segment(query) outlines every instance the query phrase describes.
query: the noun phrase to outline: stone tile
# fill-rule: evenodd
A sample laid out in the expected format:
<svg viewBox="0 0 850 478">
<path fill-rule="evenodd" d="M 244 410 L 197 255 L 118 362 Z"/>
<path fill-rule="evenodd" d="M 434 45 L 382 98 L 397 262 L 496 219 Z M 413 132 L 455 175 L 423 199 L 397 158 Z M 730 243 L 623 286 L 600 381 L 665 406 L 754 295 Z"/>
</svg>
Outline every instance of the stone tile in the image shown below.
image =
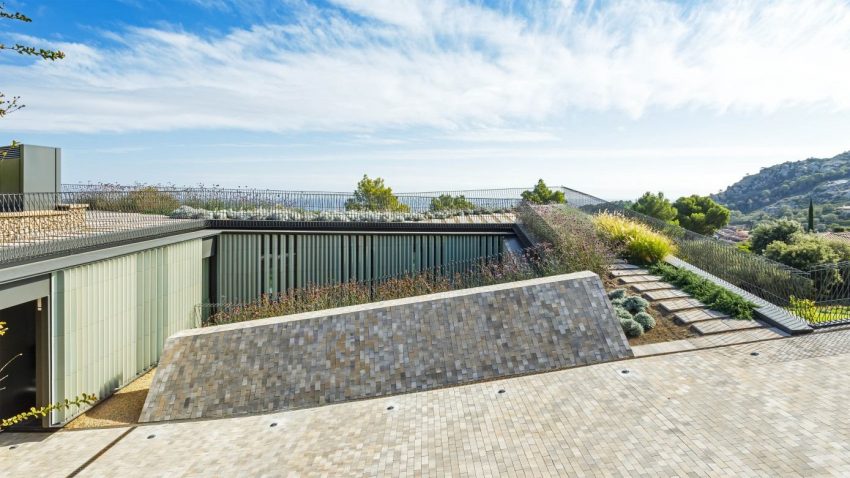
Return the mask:
<svg viewBox="0 0 850 478">
<path fill-rule="evenodd" d="M 704 304 L 697 300 L 692 298 L 682 298 L 680 299 L 672 299 L 659 302 L 658 305 L 666 312 L 676 312 L 691 309 L 707 307 Z"/>
<path fill-rule="evenodd" d="M 0 477 L 43 477 L 68 476 L 110 443 L 127 431 L 126 427 L 89 430 L 83 432 L 69 431 L 54 433 L 28 433 L 0 432 Z"/>
<path fill-rule="evenodd" d="M 687 351 L 696 349 L 695 345 L 687 339 L 642 345 L 632 347 L 633 353 L 635 357 L 641 357 L 662 354 Z"/>
<path fill-rule="evenodd" d="M 709 309 L 693 309 L 677 312 L 673 315 L 674 319 L 677 323 L 685 325 L 707 320 L 710 320 L 722 318 L 729 318 L 728 314 Z"/>
<path fill-rule="evenodd" d="M 196 418 L 214 418 L 270 411 L 319 406 L 353 400 L 399 394 L 502 377 L 565 368 L 631 357 L 631 350 L 598 275 L 585 272 L 451 292 L 181 332 L 168 339 L 141 416 L 140 422 Z"/>
<path fill-rule="evenodd" d="M 653 275 L 638 275 L 636 276 L 628 276 L 619 278 L 618 280 L 620 284 L 631 284 L 643 282 L 657 282 L 661 280 L 661 277 Z"/>
<path fill-rule="evenodd" d="M 657 301 L 669 299 L 681 298 L 685 298 L 690 297 L 689 294 L 677 289 L 668 289 L 664 290 L 649 291 L 643 294 L 644 298 L 651 301 Z"/>
<path fill-rule="evenodd" d="M 846 366 L 850 349 L 850 331 L 839 331 L 778 340 L 644 358 L 316 408 L 243 417 L 139 426 L 81 472 L 79 477 L 220 476 L 554 476 L 635 477 L 682 476 L 850 477 L 850 414 L 846 413 L 846 398 L 850 393 Z M 29 463 L 25 473 L 7 473 L 3 476 L 65 476 L 68 470 L 59 463 L 64 457 L 35 446 L 15 458 Z M 104 446 L 92 431 L 55 433 L 71 436 L 76 448 L 93 454 Z"/>
<path fill-rule="evenodd" d="M 759 328 L 759 329 L 739 331 L 701 336 L 689 339 L 697 348 L 724 346 L 739 344 L 756 341 L 761 341 L 774 339 L 788 337 L 788 334 L 776 328 Z"/>
<path fill-rule="evenodd" d="M 644 292 L 656 290 L 672 289 L 676 288 L 673 285 L 665 282 L 643 282 L 639 283 L 630 284 L 630 288 L 638 292 Z"/>
<path fill-rule="evenodd" d="M 649 271 L 642 269 L 631 269 L 629 270 L 613 270 L 608 273 L 613 277 L 622 277 L 640 275 L 648 275 Z"/>
<path fill-rule="evenodd" d="M 697 322 L 691 325 L 691 329 L 700 334 L 705 335 L 728 332 L 732 331 L 763 328 L 763 324 L 755 320 L 740 320 L 728 318 L 726 319 L 716 319 Z"/>
</svg>

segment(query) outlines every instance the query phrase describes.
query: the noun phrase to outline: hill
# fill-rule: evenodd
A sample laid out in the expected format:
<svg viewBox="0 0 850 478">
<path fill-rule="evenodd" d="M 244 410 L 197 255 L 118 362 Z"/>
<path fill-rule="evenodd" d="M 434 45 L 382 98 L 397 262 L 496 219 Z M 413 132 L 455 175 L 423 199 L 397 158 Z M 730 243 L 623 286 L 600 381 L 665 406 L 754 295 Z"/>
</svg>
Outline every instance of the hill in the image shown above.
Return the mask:
<svg viewBox="0 0 850 478">
<path fill-rule="evenodd" d="M 839 210 L 840 206 L 850 205 L 850 150 L 831 158 L 812 158 L 801 161 L 788 162 L 762 169 L 759 173 L 747 176 L 718 194 L 711 196 L 718 202 L 733 210 L 732 223 L 737 224 L 753 224 L 770 218 L 789 217 L 804 221 L 810 197 L 815 201 L 816 222 L 821 229 L 839 226 L 850 227 L 850 211 Z"/>
</svg>

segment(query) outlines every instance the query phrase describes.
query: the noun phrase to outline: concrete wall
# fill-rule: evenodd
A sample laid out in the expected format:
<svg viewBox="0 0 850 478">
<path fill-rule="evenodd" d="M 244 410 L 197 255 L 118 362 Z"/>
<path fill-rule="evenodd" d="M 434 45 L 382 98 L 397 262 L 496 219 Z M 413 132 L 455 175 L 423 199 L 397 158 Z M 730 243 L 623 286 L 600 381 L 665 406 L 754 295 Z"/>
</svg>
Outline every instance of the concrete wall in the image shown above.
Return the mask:
<svg viewBox="0 0 850 478">
<path fill-rule="evenodd" d="M 597 275 L 587 272 L 553 277 L 269 319 L 181 332 L 168 339 L 140 421 L 217 417 L 311 406 L 423 390 L 525 373 L 545 371 L 630 357 L 632 353 Z"/>
<path fill-rule="evenodd" d="M 66 398 L 71 399 L 82 393 L 92 393 L 101 398 L 109 395 L 115 389 L 125 385 L 158 361 L 166 338 L 182 329 L 199 326 L 196 306 L 201 302 L 201 238 L 147 250 L 54 272 L 52 280 L 54 293 L 51 330 L 51 402 L 60 402 Z M 80 412 L 75 410 L 54 412 L 51 417 L 51 424 L 62 424 Z"/>
</svg>

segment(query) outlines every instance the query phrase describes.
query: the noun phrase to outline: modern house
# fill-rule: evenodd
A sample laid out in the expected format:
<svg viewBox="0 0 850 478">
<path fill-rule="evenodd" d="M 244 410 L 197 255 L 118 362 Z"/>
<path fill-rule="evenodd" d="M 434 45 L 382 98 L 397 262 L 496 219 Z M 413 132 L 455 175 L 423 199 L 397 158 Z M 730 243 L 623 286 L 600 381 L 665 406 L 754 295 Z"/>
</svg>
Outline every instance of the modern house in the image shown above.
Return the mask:
<svg viewBox="0 0 850 478">
<path fill-rule="evenodd" d="M 251 302 L 266 294 L 275 294 L 301 287 L 349 282 L 371 282 L 423 270 L 449 272 L 470 262 L 522 249 L 529 244 L 510 213 L 519 202 L 520 189 L 464 193 L 475 206 L 473 210 L 431 211 L 429 205 L 441 192 L 397 196 L 409 212 L 346 211 L 345 204 L 352 194 L 271 191 L 77 187 L 61 185 L 61 150 L 24 145 L 4 148 L 5 158 L 0 164 L 0 318 L 10 330 L 1 340 L 0 364 L 12 359 L 6 371 L 10 376 L 0 402 L 0 416 L 9 416 L 32 406 L 58 402 L 89 392 L 103 399 L 158 363 L 165 339 L 178 331 L 200 326 L 203 316 L 219 304 Z M 39 425 L 56 428 L 68 422 L 78 412 L 56 411 Z M 593 204 L 602 200 L 563 188 L 569 202 Z"/>
</svg>

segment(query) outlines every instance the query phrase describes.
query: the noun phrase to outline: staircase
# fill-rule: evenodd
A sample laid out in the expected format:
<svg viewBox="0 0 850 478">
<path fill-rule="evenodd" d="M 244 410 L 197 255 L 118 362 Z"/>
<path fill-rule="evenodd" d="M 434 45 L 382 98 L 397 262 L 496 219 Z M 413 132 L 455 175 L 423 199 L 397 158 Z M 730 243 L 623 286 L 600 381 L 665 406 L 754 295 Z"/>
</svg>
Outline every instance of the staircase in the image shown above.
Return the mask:
<svg viewBox="0 0 850 478">
<path fill-rule="evenodd" d="M 647 270 L 620 260 L 610 267 L 609 275 L 614 281 L 638 294 L 667 314 L 671 314 L 675 323 L 689 327 L 698 337 L 659 344 L 651 344 L 637 347 L 664 353 L 671 351 L 678 346 L 685 350 L 741 343 L 785 337 L 787 334 L 758 320 L 740 320 L 718 311 L 710 309 L 704 304 L 671 284 L 663 281 L 661 277 L 652 274 Z"/>
</svg>

